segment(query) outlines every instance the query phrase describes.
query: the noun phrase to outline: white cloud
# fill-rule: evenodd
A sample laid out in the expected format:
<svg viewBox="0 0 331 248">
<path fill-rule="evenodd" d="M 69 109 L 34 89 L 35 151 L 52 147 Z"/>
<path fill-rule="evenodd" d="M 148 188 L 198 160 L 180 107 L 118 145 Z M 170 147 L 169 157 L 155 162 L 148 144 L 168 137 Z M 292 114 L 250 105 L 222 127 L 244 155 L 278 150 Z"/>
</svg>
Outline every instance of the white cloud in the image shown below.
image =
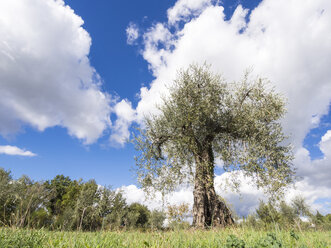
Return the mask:
<svg viewBox="0 0 331 248">
<path fill-rule="evenodd" d="M 331 151 L 331 130 L 329 130 L 322 136 L 320 144 L 321 151 L 325 154 Z"/>
<path fill-rule="evenodd" d="M 152 197 L 146 195 L 144 191 L 135 185 L 130 185 L 128 186 L 123 186 L 117 190 L 121 190 L 121 191 L 126 199 L 128 204 L 136 202 L 146 205 L 149 209 L 153 210 L 156 209 L 161 210 L 164 209 L 165 211 L 168 205 L 176 205 L 184 203 L 193 206 L 193 196 L 191 188 L 183 188 L 162 197 L 162 195 L 160 192 L 156 192 Z"/>
<path fill-rule="evenodd" d="M 331 130 L 328 130 L 322 137 L 319 146 L 320 149 L 324 154 L 323 158 L 314 160 L 310 159 L 309 151 L 304 148 L 299 148 L 295 155 L 295 159 L 294 163 L 298 169 L 297 174 L 300 177 L 306 179 L 309 184 L 318 186 L 323 187 L 326 191 L 326 196 L 331 196 L 331 177 L 330 179 L 331 171 Z"/>
<path fill-rule="evenodd" d="M 265 0 L 251 12 L 250 21 L 246 22 L 247 11 L 239 5 L 230 20 L 226 21 L 222 7 L 212 1 L 190 1 L 178 0 L 174 6 L 168 10 L 168 23 L 157 23 L 144 34 L 145 49 L 142 53 L 156 79 L 147 87 L 141 88 L 140 95 L 141 99 L 137 107 L 137 119 L 142 120 L 144 116 L 156 111 L 155 104 L 159 103 L 162 95 L 167 95 L 167 84 L 171 84 L 176 75 L 178 69 L 187 67 L 190 63 L 195 62 L 201 63 L 206 62 L 212 64 L 212 70 L 223 75 L 229 82 L 240 79 L 246 68 L 253 67 L 254 73 L 268 78 L 275 86 L 277 91 L 283 94 L 288 100 L 288 112 L 283 122 L 285 133 L 291 135 L 291 141 L 295 147 L 295 164 L 302 179 L 297 183 L 296 188 L 288 191 L 288 197 L 299 193 L 307 197 L 311 204 L 321 209 L 327 205 L 317 205 L 318 199 L 330 197 L 330 156 L 331 146 L 329 142 L 331 134 L 329 132 L 323 136 L 320 146 L 325 155 L 321 160 L 311 161 L 307 150 L 302 147 L 303 140 L 311 128 L 318 126 L 320 117 L 327 113 L 331 97 L 331 25 L 331 2 L 326 0 L 307 1 L 295 0 Z M 255 192 L 245 182 L 242 186 L 243 193 L 240 199 L 234 194 L 223 194 L 238 206 L 242 206 L 239 212 L 244 213 L 258 205 L 258 197 L 263 193 Z M 173 29 L 171 27 L 180 21 L 184 21 L 184 25 Z M 219 180 L 227 174 L 215 178 Z"/>
<path fill-rule="evenodd" d="M 142 54 L 149 64 L 156 79 L 151 83 L 150 88 L 141 88 L 141 99 L 137 108 L 138 116 L 141 120 L 143 115 L 152 111 L 155 103 L 159 101 L 161 94 L 166 94 L 165 84 L 172 82 L 178 69 L 187 67 L 191 62 L 211 63 L 214 71 L 222 73 L 228 81 L 239 80 L 246 68 L 253 67 L 255 73 L 268 78 L 276 85 L 276 89 L 288 98 L 288 113 L 284 121 L 284 126 L 287 133 L 292 135 L 292 142 L 299 147 L 310 128 L 316 125 L 318 118 L 327 112 L 331 96 L 331 73 L 329 69 L 331 62 L 331 33 L 331 10 L 331 3 L 325 0 L 309 1 L 303 5 L 299 0 L 284 1 L 286 0 L 275 1 L 265 0 L 251 13 L 250 22 L 246 24 L 245 17 L 248 13 L 240 5 L 235 11 L 233 17 L 226 22 L 222 6 L 210 5 L 202 8 L 200 15 L 189 21 L 180 29 L 173 31 L 164 24 L 160 22 L 145 34 L 152 38 L 154 34 L 163 34 L 164 39 L 159 39 L 157 43 L 150 39 L 145 39 L 145 49 Z"/>
<path fill-rule="evenodd" d="M 19 148 L 15 146 L 5 145 L 7 146 L 0 146 L 0 154 L 12 155 L 25 156 L 32 157 L 37 155 L 29 151 L 22 149 Z"/>
<path fill-rule="evenodd" d="M 137 25 L 131 22 L 130 22 L 126 30 L 127 38 L 127 43 L 130 45 L 134 44 L 134 42 L 138 39 L 139 35 L 139 30 L 137 26 Z"/>
<path fill-rule="evenodd" d="M 145 60 L 149 61 L 149 66 L 154 72 L 156 68 L 157 68 L 163 65 L 164 61 L 163 58 L 166 53 L 168 53 L 167 50 L 171 48 L 172 42 L 172 34 L 167 28 L 165 24 L 157 23 L 157 24 L 148 30 L 143 36 L 144 40 L 145 48 L 142 54 Z M 161 43 L 164 47 L 160 48 Z"/>
<path fill-rule="evenodd" d="M 112 145 L 118 145 L 122 146 L 126 143 L 130 136 L 130 133 L 129 128 L 131 124 L 136 118 L 136 114 L 134 109 L 132 108 L 131 104 L 132 103 L 127 100 L 123 100 L 119 102 L 114 106 L 114 111 L 117 116 L 117 119 L 114 126 L 112 128 L 112 133 L 110 137 L 110 141 Z"/>
<path fill-rule="evenodd" d="M 182 20 L 187 20 L 187 18 L 193 15 L 194 16 L 200 14 L 203 9 L 210 5 L 212 1 L 210 0 L 178 0 L 172 8 L 168 9 L 167 13 L 169 25 L 170 24 L 172 25 Z"/>
<path fill-rule="evenodd" d="M 51 126 L 61 126 L 68 129 L 69 134 L 82 140 L 87 144 L 95 142 L 110 125 L 110 96 L 100 90 L 101 80 L 95 70 L 91 65 L 88 57 L 91 44 L 91 39 L 88 33 L 82 28 L 83 20 L 68 6 L 61 0 L 14 0 L 3 0 L 0 4 L 0 95 L 0 135 L 5 136 L 15 133 L 20 130 L 22 125 L 30 125 L 41 131 Z"/>
</svg>

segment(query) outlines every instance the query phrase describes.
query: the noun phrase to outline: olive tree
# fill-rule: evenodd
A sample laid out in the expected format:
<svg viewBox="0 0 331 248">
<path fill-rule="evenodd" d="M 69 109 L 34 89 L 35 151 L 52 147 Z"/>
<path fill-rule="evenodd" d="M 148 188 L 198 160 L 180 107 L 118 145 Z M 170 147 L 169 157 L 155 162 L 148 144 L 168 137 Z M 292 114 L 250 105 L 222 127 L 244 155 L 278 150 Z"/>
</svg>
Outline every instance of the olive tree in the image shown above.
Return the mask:
<svg viewBox="0 0 331 248">
<path fill-rule="evenodd" d="M 138 181 L 145 190 L 153 189 L 164 192 L 171 191 L 184 182 L 188 182 L 194 185 L 193 225 L 198 227 L 215 226 L 223 226 L 233 223 L 230 211 L 215 191 L 214 183 L 215 169 L 215 158 L 220 158 L 223 162 L 225 171 L 239 171 L 254 179 L 258 187 L 263 187 L 272 192 L 277 192 L 292 181 L 293 175 L 291 146 L 285 144 L 286 138 L 283 133 L 280 120 L 285 113 L 285 103 L 282 97 L 268 84 L 266 79 L 258 78 L 251 80 L 247 72 L 240 82 L 228 83 L 219 75 L 211 73 L 209 66 L 190 65 L 188 69 L 179 71 L 177 78 L 169 88 L 169 93 L 158 106 L 158 113 L 145 118 L 144 128 L 139 129 L 140 133 L 134 137 L 134 142 L 139 154 L 136 158 Z"/>
</svg>

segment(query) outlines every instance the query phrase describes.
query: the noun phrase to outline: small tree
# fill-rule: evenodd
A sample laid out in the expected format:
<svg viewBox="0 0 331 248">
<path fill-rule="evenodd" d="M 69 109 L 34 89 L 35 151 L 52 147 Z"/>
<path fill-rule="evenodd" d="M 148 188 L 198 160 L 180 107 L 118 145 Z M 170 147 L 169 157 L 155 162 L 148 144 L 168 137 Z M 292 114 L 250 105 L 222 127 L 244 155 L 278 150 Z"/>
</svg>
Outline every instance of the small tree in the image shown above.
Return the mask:
<svg viewBox="0 0 331 248">
<path fill-rule="evenodd" d="M 308 216 L 310 217 L 312 215 L 311 212 L 309 205 L 306 202 L 305 198 L 304 198 L 301 196 L 297 196 L 293 199 L 292 200 L 292 206 L 296 215 L 299 217 L 302 216 Z"/>
<path fill-rule="evenodd" d="M 173 229 L 180 229 L 189 226 L 189 224 L 186 220 L 190 212 L 189 207 L 190 206 L 186 203 L 181 203 L 183 204 L 175 205 L 169 205 L 167 211 L 168 209 L 167 213 L 169 221 L 169 227 Z"/>
<path fill-rule="evenodd" d="M 128 207 L 127 212 L 125 218 L 125 223 L 126 227 L 131 228 L 143 228 L 147 227 L 150 215 L 150 212 L 147 207 L 141 204 L 137 203 L 133 203 Z"/>
<path fill-rule="evenodd" d="M 279 205 L 280 219 L 281 224 L 286 227 L 290 227 L 294 225 L 295 223 L 299 223 L 296 221 L 300 218 L 299 217 L 296 213 L 294 208 L 286 203 L 285 201 L 281 201 Z"/>
<path fill-rule="evenodd" d="M 168 208 L 168 215 L 171 220 L 178 222 L 183 222 L 187 216 L 189 212 L 189 205 L 186 203 L 181 203 L 183 204 L 175 205 L 169 205 Z"/>
<path fill-rule="evenodd" d="M 215 157 L 220 157 L 224 163 L 224 171 L 233 171 L 240 170 L 247 176 L 254 178 L 258 186 L 268 187 L 269 192 L 276 192 L 292 181 L 293 170 L 290 163 L 292 158 L 290 146 L 284 145 L 284 136 L 279 121 L 285 113 L 284 102 L 280 95 L 276 94 L 273 89 L 268 90 L 266 86 L 266 80 L 259 78 L 251 83 L 247 73 L 241 82 L 231 84 L 227 83 L 218 75 L 211 73 L 208 66 L 200 66 L 192 65 L 186 70 L 180 71 L 177 78 L 169 89 L 169 96 L 163 99 L 163 103 L 158 108 L 160 112 L 145 119 L 145 127 L 135 139 L 136 149 L 141 153 L 136 159 L 138 179 L 143 188 L 147 190 L 152 188 L 163 191 L 172 191 L 187 178 L 194 186 L 193 225 L 200 227 L 232 224 L 233 220 L 229 210 L 216 194 L 214 184 Z"/>
<path fill-rule="evenodd" d="M 13 182 L 13 191 L 15 199 L 15 213 L 12 214 L 12 218 L 11 223 L 16 227 L 22 227 L 29 226 L 31 221 L 31 214 L 41 208 L 42 208 L 45 202 L 48 201 L 49 193 L 46 189 L 44 185 L 38 182 L 34 182 L 28 177 L 23 175 L 21 178 Z"/>
<path fill-rule="evenodd" d="M 281 218 L 280 214 L 277 210 L 275 206 L 270 202 L 267 203 L 267 204 L 262 201 L 260 201 L 259 207 L 256 211 L 258 218 L 266 225 L 273 223 L 279 223 L 280 218 Z"/>
<path fill-rule="evenodd" d="M 127 212 L 127 205 L 125 199 L 122 194 L 121 192 L 118 192 L 113 195 L 111 202 L 110 212 L 106 217 L 106 223 L 110 228 L 111 229 L 119 229 L 124 223 L 124 218 Z"/>
<path fill-rule="evenodd" d="M 150 214 L 149 223 L 150 228 L 153 230 L 159 229 L 159 230 L 163 228 L 163 225 L 166 218 L 166 216 L 164 212 L 156 210 L 152 210 Z"/>
<path fill-rule="evenodd" d="M 94 180 L 90 180 L 83 184 L 81 189 L 80 194 L 77 200 L 75 210 L 75 215 L 77 226 L 77 230 L 94 230 L 100 225 L 101 219 L 97 210 L 99 197 L 98 186 Z"/>
<path fill-rule="evenodd" d="M 10 218 L 11 214 L 15 211 L 16 205 L 15 206 L 14 188 L 12 183 L 11 183 L 13 179 L 12 178 L 11 173 L 10 171 L 6 171 L 2 168 L 0 168 L 0 224 L 1 226 L 5 226 L 10 224 Z"/>
</svg>

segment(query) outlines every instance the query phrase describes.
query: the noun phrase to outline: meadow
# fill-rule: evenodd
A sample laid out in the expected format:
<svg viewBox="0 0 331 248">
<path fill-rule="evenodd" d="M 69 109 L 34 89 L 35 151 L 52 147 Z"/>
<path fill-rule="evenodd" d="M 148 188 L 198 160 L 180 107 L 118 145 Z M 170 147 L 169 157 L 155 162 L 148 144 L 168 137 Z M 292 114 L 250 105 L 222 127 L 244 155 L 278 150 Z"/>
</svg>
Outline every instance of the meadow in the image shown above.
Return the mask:
<svg viewBox="0 0 331 248">
<path fill-rule="evenodd" d="M 67 232 L 25 229 L 2 228 L 0 231 L 0 248 L 43 248 L 47 247 L 76 248 L 87 248 L 126 247 L 153 247 L 157 248 L 166 247 L 194 247 L 198 248 L 207 247 L 222 247 L 226 248 L 230 247 L 239 248 L 249 247 L 254 248 L 267 247 L 274 248 L 281 247 L 290 248 L 294 247 L 303 248 L 322 248 L 331 247 L 331 231 L 306 231 L 302 232 L 286 231 L 261 231 L 245 228 L 235 228 L 208 230 L 189 230 L 167 231 L 141 232 L 143 231 L 93 232 Z"/>
</svg>

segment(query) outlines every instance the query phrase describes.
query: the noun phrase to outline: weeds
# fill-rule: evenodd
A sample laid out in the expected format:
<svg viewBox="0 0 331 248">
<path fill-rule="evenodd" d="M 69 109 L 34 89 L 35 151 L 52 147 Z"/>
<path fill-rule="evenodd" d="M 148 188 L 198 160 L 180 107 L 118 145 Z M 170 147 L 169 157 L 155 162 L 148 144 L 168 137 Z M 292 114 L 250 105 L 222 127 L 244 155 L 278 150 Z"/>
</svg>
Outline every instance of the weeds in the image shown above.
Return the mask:
<svg viewBox="0 0 331 248">
<path fill-rule="evenodd" d="M 224 248 L 262 248 L 266 247 L 273 248 L 285 247 L 310 248 L 322 248 L 331 247 L 331 232 L 319 232 L 309 231 L 298 234 L 293 231 L 280 231 L 276 233 L 272 233 L 264 231 L 256 231 L 249 229 L 235 228 L 231 229 L 211 230 L 206 231 L 200 230 L 192 230 L 170 231 L 162 232 L 158 231 L 150 232 L 129 231 L 125 232 L 61 232 L 41 230 L 15 229 L 3 228 L 0 231 L 0 248 L 40 248 L 44 247 L 55 248 L 74 248 L 87 247 L 106 248 L 110 247 L 114 248 L 118 247 L 159 248 L 166 248 L 171 247 L 182 248 L 186 247 L 195 248 L 201 248 L 206 247 L 211 248 L 215 247 Z"/>
</svg>

